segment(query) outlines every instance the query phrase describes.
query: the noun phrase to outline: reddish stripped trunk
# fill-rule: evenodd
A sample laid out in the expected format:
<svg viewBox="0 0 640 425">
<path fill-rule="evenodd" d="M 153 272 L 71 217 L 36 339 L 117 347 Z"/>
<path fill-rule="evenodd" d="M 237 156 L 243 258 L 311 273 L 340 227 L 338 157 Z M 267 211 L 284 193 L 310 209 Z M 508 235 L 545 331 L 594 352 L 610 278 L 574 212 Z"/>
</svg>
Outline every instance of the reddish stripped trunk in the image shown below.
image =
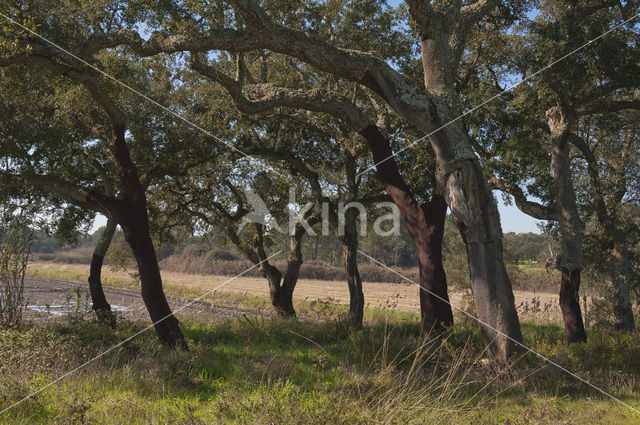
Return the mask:
<svg viewBox="0 0 640 425">
<path fill-rule="evenodd" d="M 447 204 L 442 196 L 434 195 L 430 202 L 421 206 L 428 227 L 424 233 L 426 249 L 418 250 L 419 268 L 421 287 L 423 282 L 430 282 L 432 294 L 421 289 L 420 294 L 421 311 L 434 311 L 432 315 L 422 314 L 422 329 L 424 333 L 440 326 L 439 322 L 434 320 L 440 320 L 442 325 L 447 326 L 453 323 L 451 306 L 440 299 L 435 295 L 442 294 L 447 295 L 447 287 L 446 276 L 442 261 L 442 245 L 447 208 Z M 448 297 L 442 297 L 448 301 Z"/>
<path fill-rule="evenodd" d="M 154 247 L 146 220 L 146 208 L 132 207 L 124 209 L 124 213 L 120 223 L 125 235 L 125 237 L 133 252 L 138 268 L 141 284 L 141 295 L 154 326 L 156 332 L 161 342 L 171 348 L 187 349 L 186 341 L 179 327 L 177 318 L 173 315 L 163 290 L 161 276 Z"/>
<path fill-rule="evenodd" d="M 296 313 L 293 304 L 293 295 L 295 283 L 291 286 L 293 278 L 297 281 L 297 273 L 287 271 L 295 276 L 285 277 L 284 282 L 283 283 L 282 275 L 278 269 L 265 261 L 261 265 L 261 269 L 269 284 L 270 296 L 271 301 L 278 315 L 282 317 L 295 317 Z"/>
<path fill-rule="evenodd" d="M 367 141 L 372 152 L 378 175 L 392 199 L 397 206 L 415 245 L 419 261 L 420 293 L 422 324 L 422 331 L 424 336 L 433 330 L 439 330 L 453 324 L 453 316 L 447 290 L 446 278 L 442 264 L 442 236 L 444 232 L 444 224 L 447 205 L 441 195 L 435 195 L 429 204 L 418 205 L 410 189 L 400 174 L 397 164 L 392 156 L 392 151 L 388 141 L 375 126 L 370 126 L 359 132 Z"/>
<path fill-rule="evenodd" d="M 582 244 L 583 237 L 582 226 L 577 204 L 574 186 L 571 178 L 569 134 L 575 123 L 575 117 L 560 107 L 552 107 L 546 113 L 551 135 L 551 168 L 556 198 L 560 213 L 559 221 L 562 251 L 559 261 L 559 268 L 562 273 L 560 295 L 560 303 L 565 325 L 565 333 L 568 343 L 585 342 L 587 338 L 582 320 L 579 298 L 580 273 L 583 261 Z"/>
<path fill-rule="evenodd" d="M 187 349 L 186 341 L 178 325 L 178 320 L 172 313 L 163 290 L 161 276 L 154 246 L 150 233 L 145 190 L 140 182 L 137 170 L 130 157 L 129 151 L 125 141 L 124 126 L 113 128 L 114 157 L 118 166 L 125 195 L 123 200 L 118 202 L 116 207 L 115 216 L 123 231 L 126 239 L 132 250 L 137 263 L 141 284 L 141 294 L 160 341 L 171 348 Z"/>
<path fill-rule="evenodd" d="M 579 291 L 581 271 L 579 269 L 570 271 L 565 268 L 561 268 L 561 274 L 562 274 L 559 300 L 565 327 L 565 335 L 568 343 L 586 342 L 587 338 L 583 322 L 579 300 Z"/>
</svg>

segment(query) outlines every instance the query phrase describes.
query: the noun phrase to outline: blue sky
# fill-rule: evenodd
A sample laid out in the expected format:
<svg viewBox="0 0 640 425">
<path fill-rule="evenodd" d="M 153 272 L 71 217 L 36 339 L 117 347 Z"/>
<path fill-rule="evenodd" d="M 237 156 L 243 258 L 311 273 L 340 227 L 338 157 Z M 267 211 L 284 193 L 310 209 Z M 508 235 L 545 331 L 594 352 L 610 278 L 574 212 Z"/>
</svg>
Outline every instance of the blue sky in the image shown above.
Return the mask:
<svg viewBox="0 0 640 425">
<path fill-rule="evenodd" d="M 541 233 L 537 226 L 537 223 L 542 223 L 542 221 L 534 219 L 523 213 L 514 205 L 510 205 L 508 206 L 504 204 L 500 195 L 496 193 L 496 198 L 498 203 L 500 214 L 503 232 L 527 233 L 525 232 Z"/>
</svg>

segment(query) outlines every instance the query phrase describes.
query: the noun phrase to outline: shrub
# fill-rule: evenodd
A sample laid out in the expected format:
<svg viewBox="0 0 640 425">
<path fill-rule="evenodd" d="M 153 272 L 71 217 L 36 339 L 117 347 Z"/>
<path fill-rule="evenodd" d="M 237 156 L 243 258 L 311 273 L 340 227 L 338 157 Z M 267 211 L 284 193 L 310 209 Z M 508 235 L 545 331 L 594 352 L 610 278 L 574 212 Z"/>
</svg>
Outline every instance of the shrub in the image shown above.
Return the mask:
<svg viewBox="0 0 640 425">
<path fill-rule="evenodd" d="M 22 321 L 22 315 L 27 303 L 24 297 L 24 278 L 29 257 L 33 234 L 21 220 L 16 220 L 6 232 L 0 243 L 0 326 L 5 328 L 14 327 L 19 327 Z"/>
</svg>

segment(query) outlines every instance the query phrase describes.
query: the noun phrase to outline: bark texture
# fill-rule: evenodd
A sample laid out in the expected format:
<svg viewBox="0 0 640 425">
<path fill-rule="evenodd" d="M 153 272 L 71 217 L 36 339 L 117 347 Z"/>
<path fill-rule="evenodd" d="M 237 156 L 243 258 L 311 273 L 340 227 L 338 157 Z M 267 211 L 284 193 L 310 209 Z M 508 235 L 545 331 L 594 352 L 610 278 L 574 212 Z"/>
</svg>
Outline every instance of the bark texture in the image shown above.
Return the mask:
<svg viewBox="0 0 640 425">
<path fill-rule="evenodd" d="M 621 330 L 634 331 L 635 327 L 630 294 L 629 266 L 628 251 L 626 247 L 619 243 L 614 243 L 614 247 L 610 253 L 609 262 L 609 271 L 614 290 L 614 323 L 616 329 Z"/>
<path fill-rule="evenodd" d="M 580 276 L 582 267 L 582 242 L 583 236 L 581 220 L 579 215 L 574 187 L 571 177 L 571 171 L 569 155 L 570 151 L 570 145 L 568 141 L 574 122 L 574 117 L 559 106 L 550 109 L 546 114 L 551 135 L 551 168 L 554 188 L 559 213 L 558 220 L 560 229 L 562 253 L 557 264 L 562 273 L 560 293 L 560 304 L 565 325 L 565 333 L 568 343 L 585 342 L 587 338 L 582 319 L 579 297 Z"/>
<path fill-rule="evenodd" d="M 503 256 L 502 234 L 497 206 L 478 160 L 472 159 L 450 163 L 451 172 L 444 166 L 442 170 L 441 181 L 445 181 L 445 198 L 452 211 L 455 223 L 465 243 L 470 273 L 470 280 L 475 303 L 481 323 L 483 339 L 491 354 L 500 359 L 507 360 L 514 351 L 519 350 L 522 337 L 511 284 L 504 265 Z"/>
<path fill-rule="evenodd" d="M 101 279 L 101 274 L 104 258 L 110 245 L 117 226 L 115 219 L 113 217 L 109 217 L 106 225 L 94 250 L 90 267 L 90 272 L 88 280 L 92 302 L 92 309 L 95 311 L 98 321 L 113 327 L 115 324 L 115 318 L 110 305 L 107 301 L 103 289 Z"/>
<path fill-rule="evenodd" d="M 137 263 L 141 284 L 141 292 L 143 300 L 153 322 L 155 330 L 161 342 L 172 348 L 187 349 L 186 341 L 179 327 L 177 318 L 172 313 L 163 290 L 161 276 L 155 250 L 150 233 L 145 190 L 140 181 L 137 170 L 130 157 L 129 151 L 126 145 L 124 126 L 113 127 L 113 155 L 119 167 L 120 177 L 124 190 L 124 199 L 118 201 L 115 216 L 123 231 L 126 239 L 132 250 Z"/>
<path fill-rule="evenodd" d="M 361 277 L 358 268 L 358 239 L 356 223 L 357 215 L 357 211 L 353 208 L 345 210 L 345 216 L 344 235 L 339 238 L 342 244 L 344 264 L 350 297 L 349 314 L 349 319 L 352 324 L 357 327 L 362 327 L 364 304 L 364 296 Z"/>
<path fill-rule="evenodd" d="M 388 193 L 398 207 L 416 248 L 419 260 L 420 290 L 422 326 L 422 331 L 425 335 L 434 330 L 439 330 L 453 324 L 453 316 L 449 300 L 445 273 L 442 264 L 442 238 L 444 231 L 444 220 L 446 213 L 446 204 L 441 196 L 436 195 L 430 203 L 421 206 L 416 202 L 410 189 L 400 174 L 397 164 L 392 156 L 392 152 L 388 139 L 381 134 L 377 127 L 372 125 L 359 132 L 369 144 L 376 166 L 376 170 Z"/>
<path fill-rule="evenodd" d="M 586 342 L 587 339 L 580 307 L 579 300 L 580 270 L 575 270 L 571 271 L 565 268 L 561 268 L 561 280 L 559 301 L 564 321 L 566 339 L 568 343 L 575 343 Z"/>
</svg>

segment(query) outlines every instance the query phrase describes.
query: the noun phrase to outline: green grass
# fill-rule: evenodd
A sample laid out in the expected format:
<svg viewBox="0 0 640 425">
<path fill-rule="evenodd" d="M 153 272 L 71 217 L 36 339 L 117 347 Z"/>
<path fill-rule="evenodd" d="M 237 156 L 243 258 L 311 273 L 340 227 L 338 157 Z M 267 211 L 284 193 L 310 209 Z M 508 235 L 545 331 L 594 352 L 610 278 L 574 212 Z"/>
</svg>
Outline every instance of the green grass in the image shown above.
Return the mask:
<svg viewBox="0 0 640 425">
<path fill-rule="evenodd" d="M 517 265 L 518 269 L 523 272 L 527 274 L 534 275 L 553 275 L 559 273 L 559 271 L 553 268 L 548 271 L 544 268 L 538 267 L 532 267 L 528 265 Z"/>
<path fill-rule="evenodd" d="M 210 321 L 182 320 L 182 327 L 191 347 L 189 352 L 172 352 L 158 344 L 153 331 L 148 331 L 0 416 L 0 423 L 129 424 L 208 424 L 212 423 L 271 424 L 459 423 L 463 424 L 542 423 L 573 424 L 598 423 L 607 424 L 640 423 L 640 417 L 569 376 L 561 374 L 530 353 L 517 356 L 511 364 L 500 364 L 483 359 L 481 338 L 477 327 L 462 321 L 445 334 L 421 345 L 417 316 L 367 312 L 368 324 L 358 331 L 347 326 L 339 309 L 326 303 L 309 304 L 306 314 L 316 319 L 302 321 L 255 318 Z M 142 328 L 144 324 L 121 321 L 115 331 L 71 315 L 58 320 L 0 333 L 0 406 L 8 406 Z M 637 381 L 640 376 L 640 338 L 637 334 L 591 332 L 588 344 L 565 348 L 561 326 L 524 324 L 523 331 L 531 347 L 636 407 L 640 407 Z"/>
</svg>

